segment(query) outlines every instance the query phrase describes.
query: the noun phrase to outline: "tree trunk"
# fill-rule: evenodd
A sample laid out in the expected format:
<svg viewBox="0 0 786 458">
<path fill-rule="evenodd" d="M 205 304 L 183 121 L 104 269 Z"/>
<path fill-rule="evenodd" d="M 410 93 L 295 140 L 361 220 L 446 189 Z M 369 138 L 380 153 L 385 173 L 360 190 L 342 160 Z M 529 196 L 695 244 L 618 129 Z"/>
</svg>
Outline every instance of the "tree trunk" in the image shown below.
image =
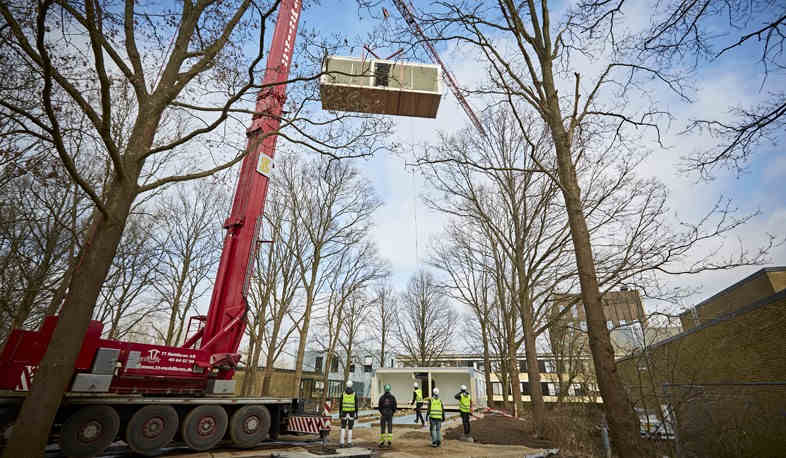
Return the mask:
<svg viewBox="0 0 786 458">
<path fill-rule="evenodd" d="M 579 275 L 582 298 L 587 319 L 589 343 L 593 356 L 594 365 L 612 440 L 616 449 L 617 455 L 627 457 L 646 457 L 641 445 L 639 422 L 633 411 L 628 395 L 618 375 L 601 300 L 588 229 L 582 209 L 579 186 L 577 180 L 576 171 L 572 161 L 570 141 L 562 123 L 553 82 L 546 80 L 546 90 L 552 100 L 550 117 L 548 121 L 556 149 L 560 183 L 566 205 Z M 551 68 L 543 72 L 550 74 Z"/>
<path fill-rule="evenodd" d="M 541 386 L 540 372 L 538 364 L 535 337 L 533 332 L 525 333 L 525 355 L 527 363 L 527 370 L 530 396 L 535 427 L 535 435 L 542 438 L 545 420 L 545 408 Z"/>
<path fill-rule="evenodd" d="M 96 212 L 72 278 L 77 280 L 71 282 L 55 331 L 37 371 L 30 395 L 24 401 L 11 438 L 3 453 L 3 458 L 13 458 L 25 456 L 39 456 L 43 454 L 55 415 L 73 374 L 74 365 L 83 341 L 102 283 L 105 279 L 122 236 L 125 223 L 136 193 L 115 181 L 106 194 L 112 197 L 106 206 L 110 218 Z M 135 183 L 136 176 L 130 177 L 129 182 Z"/>
<path fill-rule="evenodd" d="M 498 375 L 499 380 L 501 384 L 502 389 L 503 407 L 506 410 L 510 410 L 510 402 L 508 398 L 510 392 L 509 388 L 508 377 L 504 374 L 508 373 L 506 368 L 501 368 L 500 372 Z"/>
<path fill-rule="evenodd" d="M 485 324 L 481 323 L 481 329 L 483 345 L 484 376 L 485 380 L 487 397 L 487 407 L 490 406 L 493 399 L 493 393 L 491 379 L 491 368 L 489 347 L 488 332 Z"/>
<path fill-rule="evenodd" d="M 332 368 L 332 363 L 334 358 L 336 358 L 332 351 L 329 350 L 326 355 L 326 359 L 325 366 L 322 376 L 323 388 L 322 393 L 320 399 L 320 405 L 324 405 L 327 398 L 329 385 L 329 374 Z"/>
<path fill-rule="evenodd" d="M 515 345 L 512 341 L 515 337 L 511 335 L 509 343 L 509 369 L 511 384 L 511 388 L 513 399 L 512 405 L 514 418 L 522 414 L 521 384 L 517 358 L 517 353 Z"/>
<path fill-rule="evenodd" d="M 303 369 L 305 348 L 307 341 L 309 329 L 311 312 L 314 299 L 314 287 L 316 279 L 316 268 L 312 267 L 312 280 L 306 289 L 306 306 L 302 326 L 299 331 L 300 340 L 299 341 L 295 367 L 295 377 L 294 384 L 296 390 L 299 390 Z"/>
</svg>

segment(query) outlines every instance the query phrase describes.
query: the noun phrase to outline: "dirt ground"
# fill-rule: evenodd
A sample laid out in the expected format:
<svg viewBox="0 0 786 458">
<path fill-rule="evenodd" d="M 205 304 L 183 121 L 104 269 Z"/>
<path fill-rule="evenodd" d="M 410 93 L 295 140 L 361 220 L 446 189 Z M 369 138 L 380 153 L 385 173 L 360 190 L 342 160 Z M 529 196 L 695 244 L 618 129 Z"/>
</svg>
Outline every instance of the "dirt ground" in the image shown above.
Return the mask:
<svg viewBox="0 0 786 458">
<path fill-rule="evenodd" d="M 479 419 L 472 418 L 470 423 L 471 435 L 477 443 L 503 445 L 521 445 L 533 448 L 558 448 L 559 446 L 550 441 L 533 437 L 529 424 L 523 421 L 501 416 L 490 415 Z M 457 440 L 463 435 L 463 425 L 459 422 L 457 426 L 446 431 L 445 438 Z"/>
<path fill-rule="evenodd" d="M 515 445 L 493 445 L 477 443 L 473 444 L 456 440 L 445 437 L 445 431 L 460 424 L 460 419 L 447 421 L 443 428 L 443 443 L 441 448 L 432 448 L 429 430 L 425 429 L 408 427 L 394 427 L 393 449 L 378 449 L 379 428 L 369 428 L 355 429 L 353 433 L 353 445 L 375 449 L 379 457 L 396 458 L 424 456 L 465 457 L 493 457 L 498 458 L 515 457 L 519 458 L 529 453 L 535 453 L 538 449 Z M 329 438 L 330 442 L 334 444 L 338 442 L 339 430 L 333 430 Z"/>
<path fill-rule="evenodd" d="M 496 445 L 477 443 L 469 443 L 445 438 L 444 431 L 460 424 L 460 419 L 456 420 L 448 420 L 443 427 L 443 443 L 441 448 L 432 448 L 429 430 L 409 427 L 394 428 L 393 449 L 378 449 L 379 428 L 356 428 L 353 432 L 353 446 L 372 449 L 377 456 L 387 458 L 408 458 L 426 456 L 432 457 L 501 458 L 518 458 L 538 451 L 537 449 L 516 445 Z M 314 445 L 288 446 L 262 446 L 255 449 L 243 451 L 239 450 L 224 449 L 201 453 L 176 452 L 165 455 L 170 458 L 265 458 L 274 453 L 287 452 L 291 453 L 307 451 L 311 449 L 318 450 L 318 446 Z M 328 439 L 328 446 L 332 448 L 338 447 L 339 429 L 334 427 Z M 314 436 L 304 435 L 302 436 L 281 436 L 281 440 L 312 440 Z"/>
</svg>

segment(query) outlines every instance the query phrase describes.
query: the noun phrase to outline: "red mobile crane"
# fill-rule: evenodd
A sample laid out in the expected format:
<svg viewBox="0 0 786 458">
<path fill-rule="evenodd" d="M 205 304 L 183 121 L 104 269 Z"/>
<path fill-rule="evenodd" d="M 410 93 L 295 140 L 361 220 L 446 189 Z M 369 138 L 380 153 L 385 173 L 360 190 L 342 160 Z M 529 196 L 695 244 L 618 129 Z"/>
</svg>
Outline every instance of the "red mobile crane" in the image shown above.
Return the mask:
<svg viewBox="0 0 786 458">
<path fill-rule="evenodd" d="M 226 235 L 208 314 L 192 318 L 203 324 L 180 348 L 102 339 L 102 322 L 92 321 L 84 338 L 69 391 L 61 404 L 55 423 L 61 449 L 69 456 L 92 456 L 100 453 L 119 435 L 135 453 L 154 456 L 178 434 L 190 448 L 203 451 L 212 448 L 227 435 L 237 447 L 250 447 L 268 437 L 287 431 L 318 432 L 329 429 L 329 418 L 320 416 L 292 415 L 298 400 L 283 398 L 235 398 L 232 377 L 240 357 L 238 350 L 246 326 L 247 295 L 264 207 L 277 136 L 269 135 L 280 127 L 280 117 L 286 97 L 286 87 L 301 10 L 301 0 L 282 0 L 268 58 L 262 88 L 257 98 L 255 115 L 248 131 L 247 155 L 243 162 L 230 216 L 224 224 Z M 57 322 L 57 316 L 46 317 L 39 331 L 13 330 L 0 356 L 0 391 L 0 412 L 0 429 L 6 429 L 13 421 L 48 345 Z"/>
</svg>

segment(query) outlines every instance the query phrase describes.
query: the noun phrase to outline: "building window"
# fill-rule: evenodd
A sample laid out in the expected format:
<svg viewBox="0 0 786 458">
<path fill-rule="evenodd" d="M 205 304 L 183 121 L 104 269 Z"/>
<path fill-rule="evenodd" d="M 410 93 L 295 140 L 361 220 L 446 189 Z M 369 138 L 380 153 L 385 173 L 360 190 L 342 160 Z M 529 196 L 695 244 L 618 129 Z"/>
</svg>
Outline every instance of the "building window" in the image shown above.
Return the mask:
<svg viewBox="0 0 786 458">
<path fill-rule="evenodd" d="M 586 396 L 586 393 L 583 386 L 580 384 L 574 384 L 572 385 L 573 391 L 575 396 Z"/>
<path fill-rule="evenodd" d="M 364 365 L 364 373 L 371 373 L 372 371 L 372 365 L 370 364 L 366 364 L 368 365 Z"/>
<path fill-rule="evenodd" d="M 518 362 L 519 368 L 519 372 L 527 372 L 527 364 L 526 360 L 519 360 Z"/>
<path fill-rule="evenodd" d="M 322 370 L 323 358 L 322 356 L 319 356 L 315 358 L 314 369 L 316 371 L 320 371 Z"/>
<path fill-rule="evenodd" d="M 530 395 L 529 384 L 529 382 L 521 382 L 521 394 L 524 395 Z"/>
<path fill-rule="evenodd" d="M 556 371 L 556 365 L 554 360 L 545 360 L 544 363 L 545 372 L 548 373 L 555 373 Z"/>
<path fill-rule="evenodd" d="M 493 395 L 497 396 L 502 396 L 502 386 L 501 382 L 492 382 L 492 391 Z"/>
<path fill-rule="evenodd" d="M 538 360 L 538 369 L 540 373 L 546 373 L 545 361 L 543 360 Z"/>
<path fill-rule="evenodd" d="M 331 372 L 335 373 L 339 371 L 338 370 L 339 362 L 337 357 L 333 357 L 331 360 Z"/>
<path fill-rule="evenodd" d="M 350 365 L 350 367 L 349 372 L 354 373 L 356 368 L 354 363 Z"/>
<path fill-rule="evenodd" d="M 549 396 L 550 394 L 549 388 L 549 384 L 545 382 L 541 382 L 541 388 L 543 397 L 544 396 Z"/>
</svg>

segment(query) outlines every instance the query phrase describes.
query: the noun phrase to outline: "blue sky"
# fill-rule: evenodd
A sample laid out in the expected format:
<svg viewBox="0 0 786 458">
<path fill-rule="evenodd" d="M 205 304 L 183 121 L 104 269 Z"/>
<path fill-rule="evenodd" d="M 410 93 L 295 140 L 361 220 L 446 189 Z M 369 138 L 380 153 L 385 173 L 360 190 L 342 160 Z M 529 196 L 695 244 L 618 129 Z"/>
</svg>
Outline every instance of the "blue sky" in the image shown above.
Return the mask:
<svg viewBox="0 0 786 458">
<path fill-rule="evenodd" d="M 764 145 L 751 160 L 745 173 L 739 177 L 725 169 L 718 170 L 714 181 L 699 182 L 696 175 L 678 172 L 682 157 L 714 143 L 707 135 L 680 135 L 680 131 L 692 117 L 725 117 L 730 105 L 755 103 L 766 95 L 766 90 L 778 87 L 779 81 L 771 77 L 765 90 L 760 92 L 761 78 L 757 58 L 758 44 L 751 43 L 704 67 L 695 80 L 696 91 L 691 104 L 685 104 L 663 89 L 655 90 L 656 97 L 676 116 L 665 135 L 667 149 L 660 149 L 650 143 L 653 153 L 638 173 L 644 176 L 655 176 L 669 186 L 671 194 L 670 207 L 681 220 L 692 220 L 704 213 L 721 195 L 733 199 L 742 212 L 762 211 L 761 215 L 724 242 L 725 247 L 736 247 L 740 241 L 753 249 L 762 243 L 767 232 L 782 236 L 786 233 L 786 156 L 781 145 Z M 406 170 L 404 157 L 384 155 L 356 163 L 373 183 L 385 204 L 378 212 L 374 236 L 384 257 L 390 260 L 393 270 L 393 284 L 402 289 L 411 274 L 423 264 L 431 238 L 436 237 L 446 220 L 425 208 L 418 195 L 428 190 L 420 177 Z M 318 27 L 324 34 L 341 33 L 354 37 L 363 36 L 382 22 L 369 17 L 367 10 L 358 12 L 355 1 L 324 2 L 304 11 L 300 29 Z M 446 90 L 436 120 L 396 118 L 396 136 L 404 143 L 434 141 L 438 131 L 449 132 L 467 123 L 466 117 L 450 93 Z M 692 302 L 698 302 L 759 268 L 752 267 L 667 280 L 677 284 L 701 285 L 703 290 Z M 451 46 L 440 46 L 441 55 L 463 85 L 470 86 L 482 80 L 482 68 Z M 646 24 L 651 12 L 642 2 L 631 2 L 623 11 L 633 23 Z M 770 265 L 786 265 L 786 247 L 782 246 L 772 251 Z M 383 5 L 391 14 L 390 20 L 401 25 L 401 17 L 391 2 L 381 2 L 374 12 L 378 16 Z M 380 54 L 391 53 L 396 49 L 380 50 Z M 480 108 L 478 101 L 474 99 L 476 109 Z M 428 2 L 414 2 L 426 6 Z"/>
</svg>

